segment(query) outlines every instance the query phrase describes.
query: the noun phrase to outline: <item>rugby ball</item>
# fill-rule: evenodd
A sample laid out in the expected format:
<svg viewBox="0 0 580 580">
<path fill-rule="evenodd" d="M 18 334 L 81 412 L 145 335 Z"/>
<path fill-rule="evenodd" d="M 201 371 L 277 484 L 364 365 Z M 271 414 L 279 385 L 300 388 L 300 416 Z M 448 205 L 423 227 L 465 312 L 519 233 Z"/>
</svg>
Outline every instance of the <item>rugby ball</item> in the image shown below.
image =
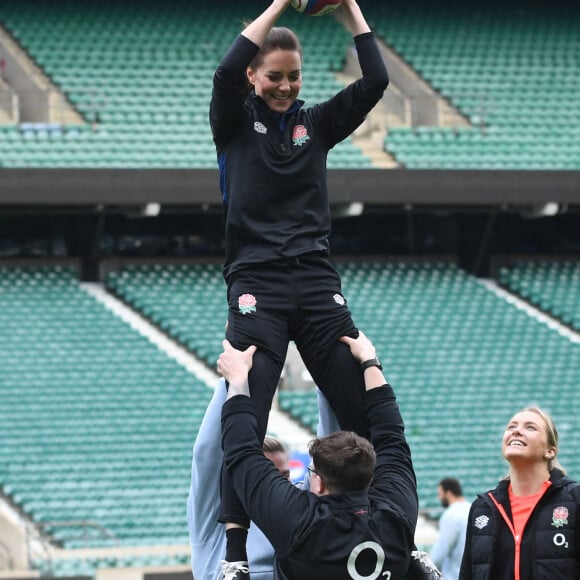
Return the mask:
<svg viewBox="0 0 580 580">
<path fill-rule="evenodd" d="M 318 16 L 330 13 L 340 6 L 342 4 L 342 0 L 291 0 L 292 7 L 301 13 L 311 16 Z"/>
</svg>

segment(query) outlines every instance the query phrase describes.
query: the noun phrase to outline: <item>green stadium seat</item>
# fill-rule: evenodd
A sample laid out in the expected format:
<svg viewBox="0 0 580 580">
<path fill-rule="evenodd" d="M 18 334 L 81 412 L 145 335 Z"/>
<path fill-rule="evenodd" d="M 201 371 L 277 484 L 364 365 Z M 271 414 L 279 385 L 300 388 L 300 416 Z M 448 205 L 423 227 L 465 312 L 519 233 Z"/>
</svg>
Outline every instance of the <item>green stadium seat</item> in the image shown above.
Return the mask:
<svg viewBox="0 0 580 580">
<path fill-rule="evenodd" d="M 0 400 L 0 485 L 3 493 L 34 522 L 47 524 L 46 531 L 66 548 L 188 543 L 184 512 L 192 444 L 212 391 L 98 302 L 81 287 L 73 269 L 54 267 L 0 267 Z M 85 531 L 66 521 L 92 521 L 99 526 Z"/>
<path fill-rule="evenodd" d="M 65 0 L 55 0 L 50 6 L 41 0 L 32 0 L 26 3 L 6 2 L 2 9 L 3 24 L 60 89 L 85 120 L 82 151 L 69 135 L 74 131 L 67 126 L 60 135 L 33 127 L 29 133 L 12 135 L 22 148 L 7 147 L 2 153 L 2 165 L 12 167 L 163 167 L 217 168 L 216 157 L 208 121 L 208 110 L 214 70 L 229 44 L 238 33 L 241 22 L 255 16 L 254 10 L 234 0 L 225 0 L 217 4 L 177 0 L 170 5 L 160 0 L 119 4 L 88 2 L 84 4 L 82 15 Z M 335 79 L 335 72 L 343 67 L 346 50 L 353 41 L 346 30 L 337 36 L 337 25 L 329 19 L 317 21 L 306 19 L 294 11 L 288 11 L 280 22 L 300 30 L 305 54 L 317 55 L 304 62 L 304 73 L 308 78 L 304 93 L 309 105 L 332 96 L 341 86 Z M 331 167 L 372 167 L 372 162 L 351 143 L 344 156 L 331 156 Z M 191 136 L 196 136 L 204 146 L 203 152 L 191 148 Z M 127 138 L 127 147 L 117 147 L 113 133 Z M 146 151 L 135 146 L 144 146 L 142 127 L 149 127 Z M 92 125 L 98 111 L 99 126 L 93 132 Z M 174 150 L 173 143 L 182 144 L 184 149 Z"/>
<path fill-rule="evenodd" d="M 361 3 L 380 36 L 408 63 L 475 126 L 453 129 L 434 127 L 392 128 L 385 141 L 385 149 L 407 168 L 480 169 L 580 169 L 580 161 L 578 133 L 580 129 L 580 103 L 576 96 L 576 82 L 569 73 L 574 67 L 569 56 L 577 53 L 576 23 L 580 16 L 577 5 L 567 14 L 555 12 L 546 4 L 524 12 L 514 3 L 501 6 L 502 18 L 497 18 L 498 6 L 493 3 L 478 7 L 477 19 L 473 17 L 472 7 L 460 2 L 447 3 L 445 12 L 424 0 L 410 4 L 387 5 L 366 0 Z M 547 66 L 538 66 L 535 56 L 539 50 L 546 59 Z M 571 143 L 563 134 L 561 128 L 576 136 Z M 546 81 L 546 68 L 550 77 Z"/>
</svg>

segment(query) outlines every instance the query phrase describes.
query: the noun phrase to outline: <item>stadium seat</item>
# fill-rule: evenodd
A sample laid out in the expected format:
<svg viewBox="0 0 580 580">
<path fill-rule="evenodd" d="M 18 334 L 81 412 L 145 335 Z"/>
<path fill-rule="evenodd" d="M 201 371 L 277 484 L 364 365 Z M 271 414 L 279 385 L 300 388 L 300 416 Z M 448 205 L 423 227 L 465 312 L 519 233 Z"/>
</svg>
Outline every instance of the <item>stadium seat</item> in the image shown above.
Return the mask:
<svg viewBox="0 0 580 580">
<path fill-rule="evenodd" d="M 63 127 L 59 133 L 35 125 L 20 133 L 13 126 L 11 136 L 19 147 L 11 147 L 0 138 L 0 156 L 5 167 L 164 167 L 217 168 L 217 163 L 208 118 L 213 72 L 230 43 L 240 31 L 240 23 L 255 16 L 255 9 L 234 0 L 225 0 L 219 3 L 179 0 L 169 5 L 161 0 L 114 4 L 90 1 L 84 3 L 82 14 L 65 0 L 57 0 L 49 5 L 41 0 L 26 2 L 5 2 L 2 8 L 3 25 L 59 88 L 85 120 L 85 125 Z M 352 41 L 348 33 L 336 34 L 341 31 L 331 19 L 312 21 L 288 10 L 282 23 L 299 29 L 306 57 L 303 72 L 308 80 L 303 95 L 309 105 L 328 98 L 341 88 L 333 74 L 342 68 L 346 51 Z M 331 167 L 372 167 L 372 162 L 350 141 L 348 146 L 330 154 Z M 73 134 L 84 134 L 81 143 L 68 137 Z M 191 136 L 196 138 L 199 149 L 191 147 Z"/>
<path fill-rule="evenodd" d="M 576 80 L 569 73 L 574 66 L 572 54 L 576 54 L 576 23 L 580 16 L 577 5 L 569 13 L 555 12 L 547 5 L 534 4 L 534 9 L 521 10 L 516 2 L 501 6 L 502 17 L 497 19 L 498 5 L 494 3 L 478 6 L 477 16 L 470 5 L 458 2 L 446 3 L 447 12 L 423 0 L 410 4 L 393 4 L 362 2 L 365 13 L 369 14 L 378 32 L 393 49 L 472 123 L 472 127 L 452 129 L 436 127 L 391 128 L 385 142 L 385 149 L 407 168 L 476 169 L 580 169 L 580 104 L 576 96 Z M 545 64 L 538 64 L 537 54 L 545 58 Z"/>
<path fill-rule="evenodd" d="M 101 305 L 81 288 L 72 268 L 44 267 L 30 268 L 0 267 L 0 392 L 1 406 L 0 487 L 15 505 L 66 548 L 82 547 L 186 544 L 188 540 L 184 513 L 192 445 L 212 390 Z M 78 529 L 73 522 L 93 522 L 89 528 Z"/>
<path fill-rule="evenodd" d="M 565 261 L 552 262 L 542 261 L 533 262 L 529 261 L 518 263 L 512 266 L 503 268 L 500 272 L 500 281 L 507 287 L 535 305 L 580 332 L 580 266 L 577 262 Z"/>
</svg>

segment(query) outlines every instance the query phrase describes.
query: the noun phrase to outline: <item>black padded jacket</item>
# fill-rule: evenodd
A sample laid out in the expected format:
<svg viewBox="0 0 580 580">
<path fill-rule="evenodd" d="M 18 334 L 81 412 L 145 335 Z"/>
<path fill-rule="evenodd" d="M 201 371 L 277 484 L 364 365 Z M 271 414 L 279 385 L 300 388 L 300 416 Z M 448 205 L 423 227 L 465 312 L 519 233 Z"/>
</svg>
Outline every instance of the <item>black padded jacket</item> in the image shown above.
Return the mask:
<svg viewBox="0 0 580 580">
<path fill-rule="evenodd" d="M 459 580 L 580 580 L 580 486 L 568 478 L 559 469 L 553 469 L 550 477 L 551 485 L 539 501 L 526 524 L 520 546 L 516 550 L 516 541 L 507 521 L 511 522 L 511 512 L 508 491 L 509 480 L 502 480 L 494 490 L 479 495 L 472 505 L 469 516 L 466 543 Z M 497 505 L 502 506 L 505 517 L 501 514 Z"/>
</svg>

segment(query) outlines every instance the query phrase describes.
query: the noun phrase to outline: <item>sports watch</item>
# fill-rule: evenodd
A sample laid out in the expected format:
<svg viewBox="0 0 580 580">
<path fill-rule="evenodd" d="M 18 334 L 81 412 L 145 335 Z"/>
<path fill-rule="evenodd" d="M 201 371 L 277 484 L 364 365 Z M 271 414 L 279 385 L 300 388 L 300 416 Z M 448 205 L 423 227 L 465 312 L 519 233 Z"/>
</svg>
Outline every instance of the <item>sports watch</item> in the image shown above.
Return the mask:
<svg viewBox="0 0 580 580">
<path fill-rule="evenodd" d="M 360 363 L 362 371 L 363 371 L 370 367 L 376 367 L 380 370 L 382 370 L 383 369 L 382 364 L 379 358 L 375 357 L 376 358 L 369 359 Z"/>
</svg>

